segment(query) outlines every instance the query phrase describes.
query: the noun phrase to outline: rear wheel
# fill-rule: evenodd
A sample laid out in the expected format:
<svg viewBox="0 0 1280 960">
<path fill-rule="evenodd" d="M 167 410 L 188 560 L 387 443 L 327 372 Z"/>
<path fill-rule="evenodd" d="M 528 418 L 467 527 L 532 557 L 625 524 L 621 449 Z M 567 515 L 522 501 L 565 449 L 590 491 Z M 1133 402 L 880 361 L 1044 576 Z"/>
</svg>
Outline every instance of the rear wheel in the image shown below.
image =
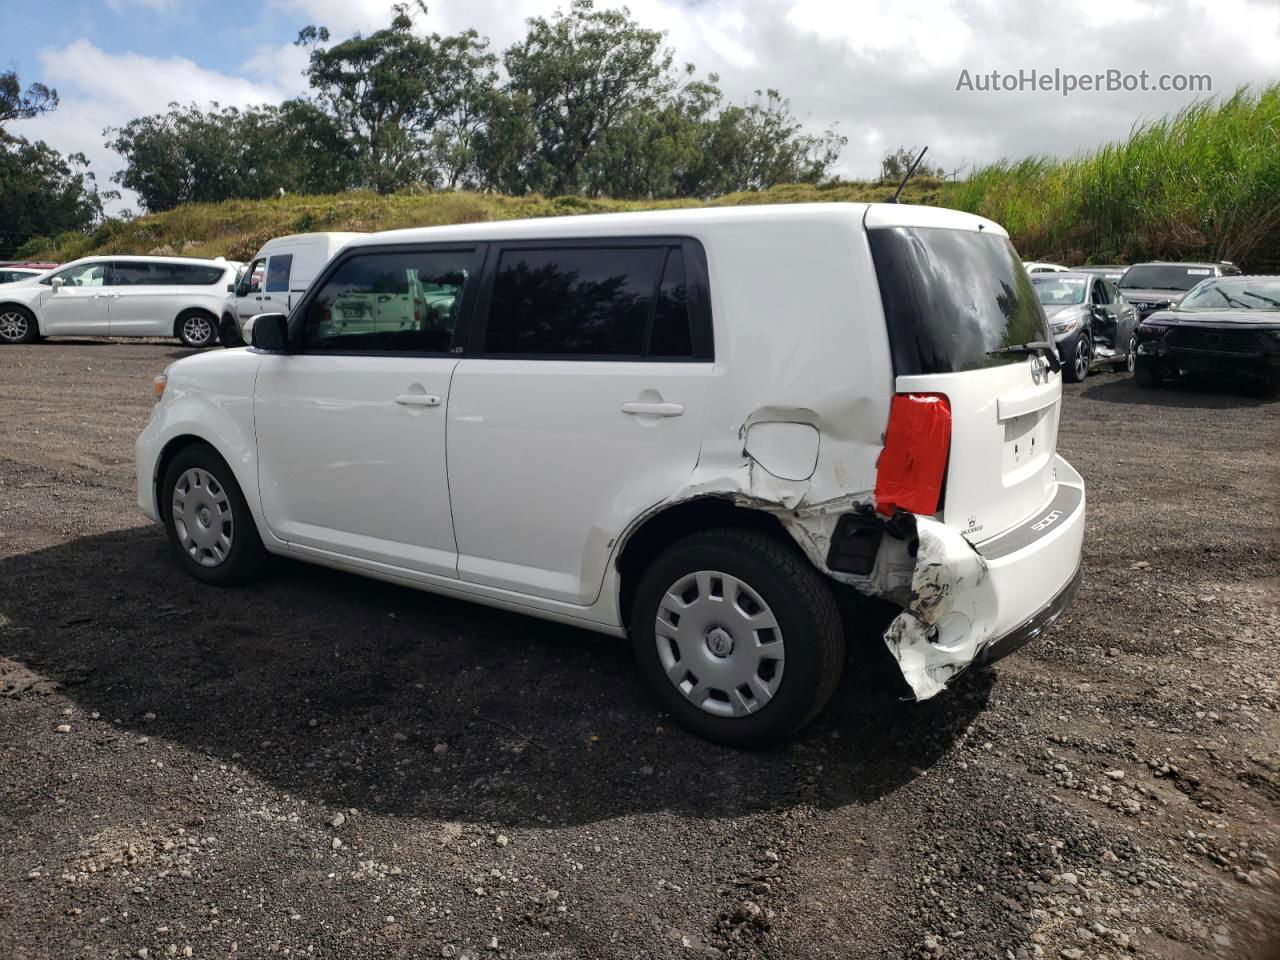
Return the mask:
<svg viewBox="0 0 1280 960">
<path fill-rule="evenodd" d="M 1135 357 L 1133 369 L 1135 380 L 1138 386 L 1145 389 L 1153 389 L 1161 386 L 1163 379 L 1163 373 L 1158 361 L 1140 357 Z"/>
<path fill-rule="evenodd" d="M 695 534 L 667 548 L 651 565 L 639 582 L 629 629 L 638 664 L 660 702 L 679 722 L 702 737 L 734 746 L 759 747 L 785 740 L 809 722 L 830 699 L 839 680 L 844 658 L 846 635 L 832 589 L 801 555 L 776 539 L 755 531 L 728 529 Z"/>
<path fill-rule="evenodd" d="M 25 308 L 14 305 L 0 306 L 0 342 L 12 344 L 23 344 L 35 342 L 39 337 L 38 325 L 33 314 Z"/>
<path fill-rule="evenodd" d="M 159 493 L 159 504 L 171 547 L 180 564 L 196 579 L 216 586 L 228 586 L 254 579 L 264 571 L 269 560 L 246 501 L 230 468 L 212 448 L 201 442 L 180 450 L 166 468 Z"/>
<path fill-rule="evenodd" d="M 1076 343 L 1068 358 L 1068 362 L 1063 365 L 1063 377 L 1070 382 L 1081 382 L 1088 376 L 1092 355 L 1091 345 L 1087 335 L 1081 334 L 1077 339 Z"/>
<path fill-rule="evenodd" d="M 209 346 L 217 340 L 217 330 L 214 319 L 211 315 L 202 311 L 191 311 L 180 316 L 176 324 L 176 331 L 178 339 L 188 347 L 201 348 Z"/>
</svg>

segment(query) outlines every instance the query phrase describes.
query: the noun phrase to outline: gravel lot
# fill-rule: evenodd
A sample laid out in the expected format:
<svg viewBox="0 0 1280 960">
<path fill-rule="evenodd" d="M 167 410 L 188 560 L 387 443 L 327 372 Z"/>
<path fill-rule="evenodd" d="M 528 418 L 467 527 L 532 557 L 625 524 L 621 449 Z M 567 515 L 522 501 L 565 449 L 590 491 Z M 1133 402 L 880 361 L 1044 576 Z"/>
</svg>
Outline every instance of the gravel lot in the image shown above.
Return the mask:
<svg viewBox="0 0 1280 960">
<path fill-rule="evenodd" d="M 63 341 L 0 351 L 0 958 L 301 956 L 331 958 L 943 957 L 1052 958 L 1247 956 L 1275 907 L 1280 849 L 1280 738 L 1278 730 L 1280 403 L 1237 390 L 1138 391 L 1129 377 L 1103 373 L 1068 389 L 1059 446 L 1090 484 L 1085 586 L 1067 618 L 1032 646 L 927 704 L 896 704 L 862 673 L 798 743 L 767 753 L 735 752 L 690 738 L 656 711 L 621 644 L 581 632 L 316 568 L 289 565 L 253 588 L 219 592 L 186 578 L 133 506 L 132 444 L 150 409 L 150 377 L 183 351 L 164 343 Z"/>
</svg>

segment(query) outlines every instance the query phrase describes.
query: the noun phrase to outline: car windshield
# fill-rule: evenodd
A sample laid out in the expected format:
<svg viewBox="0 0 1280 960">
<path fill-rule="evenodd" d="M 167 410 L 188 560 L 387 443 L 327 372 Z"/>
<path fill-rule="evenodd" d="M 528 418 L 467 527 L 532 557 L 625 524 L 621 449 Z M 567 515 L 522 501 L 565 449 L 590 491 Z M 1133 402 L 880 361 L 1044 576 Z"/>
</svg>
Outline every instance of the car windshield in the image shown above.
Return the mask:
<svg viewBox="0 0 1280 960">
<path fill-rule="evenodd" d="M 1200 267 L 1170 264 L 1150 264 L 1134 266 L 1127 271 L 1119 283 L 1120 289 L 1146 289 L 1180 291 L 1189 290 L 1205 279 L 1212 276 L 1214 272 L 1211 267 Z"/>
<path fill-rule="evenodd" d="M 868 231 L 891 347 L 895 372 L 899 375 L 949 373 L 1026 361 L 1018 352 L 1002 352 L 1002 348 L 1049 340 L 1045 312 L 1037 299 L 1029 277 L 1009 240 L 998 234 L 936 228 L 884 227 Z"/>
<path fill-rule="evenodd" d="M 1084 301 L 1086 284 L 1083 279 L 1075 278 L 1065 279 L 1049 275 L 1032 277 L 1032 281 L 1041 304 L 1045 306 L 1059 306 L 1080 304 Z"/>
<path fill-rule="evenodd" d="M 1189 311 L 1232 309 L 1280 310 L 1280 276 L 1273 277 L 1223 278 L 1204 282 L 1183 300 L 1179 309 Z"/>
</svg>

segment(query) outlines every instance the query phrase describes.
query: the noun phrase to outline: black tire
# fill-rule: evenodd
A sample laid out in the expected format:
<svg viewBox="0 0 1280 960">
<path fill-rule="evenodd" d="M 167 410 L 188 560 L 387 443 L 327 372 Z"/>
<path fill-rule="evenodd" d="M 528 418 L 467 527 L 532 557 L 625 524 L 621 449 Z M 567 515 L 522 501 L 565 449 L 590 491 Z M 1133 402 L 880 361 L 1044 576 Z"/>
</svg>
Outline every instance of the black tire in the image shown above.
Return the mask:
<svg viewBox="0 0 1280 960">
<path fill-rule="evenodd" d="M 244 346 L 245 342 L 241 336 L 235 319 L 229 315 L 224 315 L 219 326 L 218 335 L 219 342 L 225 347 L 230 348 Z"/>
<path fill-rule="evenodd" d="M 1089 337 L 1085 334 L 1080 334 L 1073 344 L 1062 364 L 1062 376 L 1068 382 L 1081 382 L 1088 376 L 1089 366 L 1092 360 L 1092 349 Z M 1083 354 L 1083 369 L 1080 368 Z"/>
<path fill-rule="evenodd" d="M 186 346 L 199 349 L 214 345 L 218 338 L 218 320 L 211 314 L 202 310 L 189 310 L 179 315 L 175 323 L 175 336 Z"/>
<path fill-rule="evenodd" d="M 203 443 L 195 443 L 180 450 L 168 465 L 158 491 L 159 509 L 170 545 L 181 566 L 196 579 L 215 586 L 230 586 L 247 582 L 260 576 L 268 567 L 271 557 L 264 548 L 254 520 L 232 470 L 213 448 Z M 207 536 L 222 517 L 222 532 L 227 533 L 226 518 L 230 519 L 229 548 L 220 559 L 193 542 L 185 547 L 179 523 L 175 521 L 175 491 L 181 481 L 185 483 L 189 471 L 200 471 L 212 480 L 199 484 L 209 496 L 200 495 L 201 501 L 225 496 L 226 510 L 209 510 L 209 521 L 199 531 Z M 201 523 L 196 513 L 199 506 L 188 497 L 193 523 Z M 207 560 L 202 564 L 195 553 Z"/>
<path fill-rule="evenodd" d="M 11 344 L 29 344 L 41 339 L 37 321 L 33 313 L 26 308 L 19 305 L 0 306 L 0 343 Z"/>
<path fill-rule="evenodd" d="M 1126 355 L 1123 361 L 1117 363 L 1116 367 L 1117 371 L 1122 372 L 1133 373 L 1137 356 L 1136 347 L 1136 334 L 1131 334 Z"/>
<path fill-rule="evenodd" d="M 1140 356 L 1135 358 L 1134 377 L 1138 387 L 1145 389 L 1155 389 L 1161 387 L 1163 380 L 1163 372 L 1158 361 L 1149 359 Z"/>
<path fill-rule="evenodd" d="M 846 645 L 844 626 L 832 588 L 798 551 L 775 538 L 753 530 L 723 529 L 695 534 L 668 547 L 650 565 L 639 582 L 631 614 L 630 633 L 637 663 L 663 707 L 688 729 L 706 739 L 737 747 L 763 747 L 786 740 L 812 720 L 829 701 L 840 680 Z M 687 698 L 669 677 L 660 657 L 656 624 L 660 603 L 674 584 L 701 571 L 715 571 L 738 580 L 762 600 L 777 623 L 786 652 L 784 666 L 772 696 L 763 705 L 742 716 L 713 715 Z M 690 668 L 696 668 L 695 655 L 710 656 L 700 643 L 688 652 Z M 685 663 L 683 651 L 675 662 Z"/>
</svg>

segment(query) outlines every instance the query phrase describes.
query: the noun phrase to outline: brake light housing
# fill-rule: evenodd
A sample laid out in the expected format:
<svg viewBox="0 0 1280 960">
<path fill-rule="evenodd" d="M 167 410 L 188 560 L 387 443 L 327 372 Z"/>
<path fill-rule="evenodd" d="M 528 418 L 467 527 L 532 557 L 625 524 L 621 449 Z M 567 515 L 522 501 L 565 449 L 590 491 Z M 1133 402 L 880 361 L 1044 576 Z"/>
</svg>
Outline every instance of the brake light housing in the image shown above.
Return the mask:
<svg viewBox="0 0 1280 960">
<path fill-rule="evenodd" d="M 952 431 L 952 418 L 949 400 L 946 395 L 934 393 L 894 394 L 883 449 L 878 460 L 875 493 L 877 512 L 889 517 L 898 509 L 919 515 L 933 515 L 938 512 L 946 474 Z"/>
</svg>

